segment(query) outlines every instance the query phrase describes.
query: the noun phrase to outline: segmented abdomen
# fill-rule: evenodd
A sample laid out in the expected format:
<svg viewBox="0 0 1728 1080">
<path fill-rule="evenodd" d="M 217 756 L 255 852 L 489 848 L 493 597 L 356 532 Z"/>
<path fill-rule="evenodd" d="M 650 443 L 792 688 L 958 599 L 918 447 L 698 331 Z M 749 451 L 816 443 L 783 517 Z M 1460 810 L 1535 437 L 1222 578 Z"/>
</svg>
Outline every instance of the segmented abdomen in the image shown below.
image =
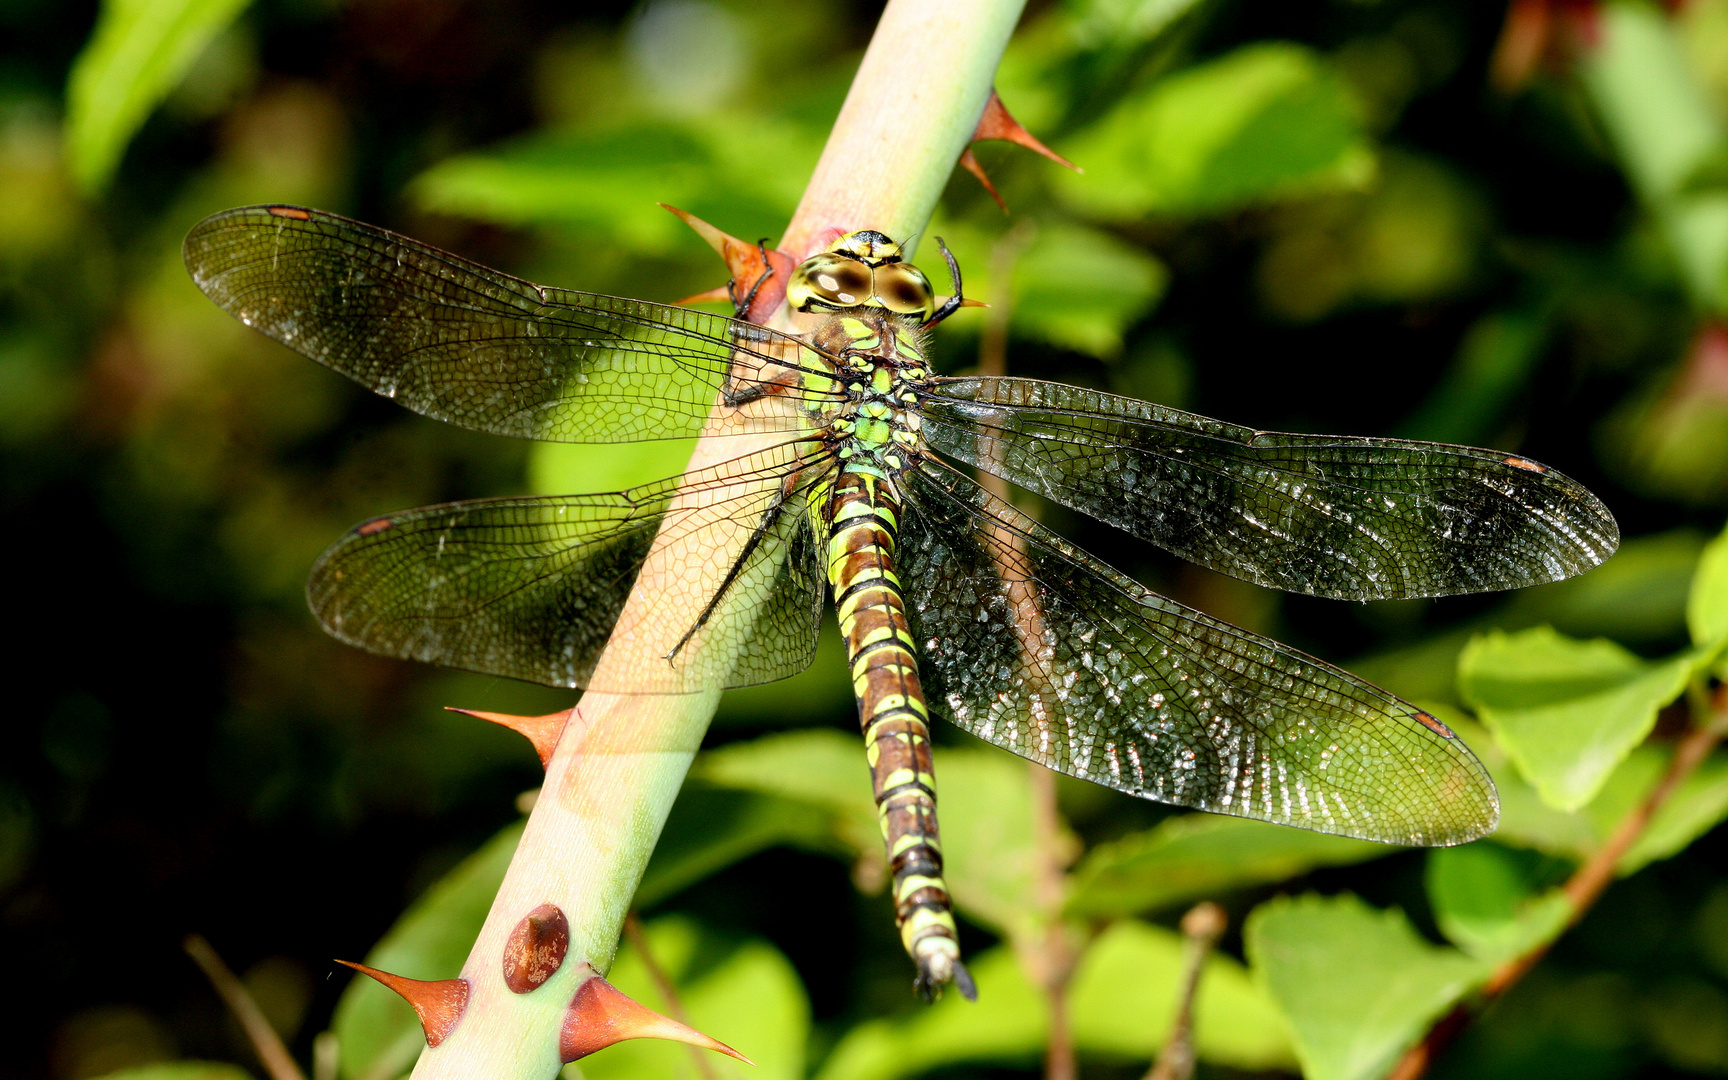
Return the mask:
<svg viewBox="0 0 1728 1080">
<path fill-rule="evenodd" d="M 889 481 L 869 466 L 848 465 L 835 480 L 829 501 L 827 568 L 856 693 L 888 863 L 892 871 L 896 917 L 904 946 L 918 968 L 917 987 L 928 996 L 953 979 L 968 998 L 975 996 L 970 979 L 960 962 L 956 930 L 942 868 L 927 709 L 894 561 L 900 505 Z"/>
</svg>

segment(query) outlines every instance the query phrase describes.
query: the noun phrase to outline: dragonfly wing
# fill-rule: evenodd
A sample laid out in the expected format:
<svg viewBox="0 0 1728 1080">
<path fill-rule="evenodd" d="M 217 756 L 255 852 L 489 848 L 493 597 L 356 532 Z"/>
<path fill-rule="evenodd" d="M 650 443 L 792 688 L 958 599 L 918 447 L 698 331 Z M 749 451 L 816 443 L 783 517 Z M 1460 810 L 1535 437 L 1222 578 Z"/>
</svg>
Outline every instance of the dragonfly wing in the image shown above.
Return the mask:
<svg viewBox="0 0 1728 1080">
<path fill-rule="evenodd" d="M 901 481 L 908 503 L 899 565 L 931 703 L 969 733 L 1061 772 L 1157 801 L 1379 841 L 1427 845 L 1460 844 L 1492 831 L 1498 816 L 1497 793 L 1485 769 L 1463 744 L 1429 714 L 1333 666 L 1165 599 L 1070 545 L 951 469 L 929 460 Z"/>
<path fill-rule="evenodd" d="M 1618 546 L 1618 526 L 1604 505 L 1579 484 L 1534 462 L 1495 451 L 1409 441 L 1262 432 L 1123 397 L 1033 380 L 982 377 L 943 380 L 924 406 L 923 433 L 931 446 L 1057 502 L 1107 522 L 1191 561 L 1248 581 L 1311 595 L 1358 600 L 1444 595 L 1516 588 L 1570 577 L 1602 563 Z"/>
<path fill-rule="evenodd" d="M 410 510 L 362 523 L 331 546 L 314 566 L 307 592 L 314 612 L 333 636 L 376 653 L 553 685 L 632 693 L 681 693 L 770 681 L 801 672 L 813 657 L 823 595 L 804 492 L 776 481 L 784 461 L 743 461 L 613 494 L 480 500 Z M 644 590 L 630 623 L 641 662 L 595 669 L 659 535 L 656 588 Z M 696 559 L 708 560 L 715 548 L 743 552 L 723 592 Z M 709 616 L 699 629 L 694 611 Z"/>
<path fill-rule="evenodd" d="M 200 288 L 241 322 L 411 409 L 457 425 L 498 434 L 555 441 L 610 442 L 693 436 L 701 432 L 723 386 L 735 397 L 809 393 L 789 386 L 789 364 L 808 363 L 814 355 L 796 339 L 749 323 L 677 307 L 538 286 L 376 227 L 324 212 L 278 205 L 225 210 L 196 225 L 184 243 L 184 260 Z M 727 412 L 710 431 L 792 431 L 801 425 L 793 411 L 746 407 Z"/>
</svg>

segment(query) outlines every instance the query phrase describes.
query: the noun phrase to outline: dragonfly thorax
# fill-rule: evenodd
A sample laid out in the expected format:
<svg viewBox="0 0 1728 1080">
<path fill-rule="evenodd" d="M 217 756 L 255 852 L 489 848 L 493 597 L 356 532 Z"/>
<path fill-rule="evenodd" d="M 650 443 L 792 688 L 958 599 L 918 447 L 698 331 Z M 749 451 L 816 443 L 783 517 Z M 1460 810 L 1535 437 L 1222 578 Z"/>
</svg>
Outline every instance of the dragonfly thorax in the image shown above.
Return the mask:
<svg viewBox="0 0 1728 1080">
<path fill-rule="evenodd" d="M 917 405 L 921 388 L 931 375 L 922 350 L 922 333 L 915 320 L 879 309 L 854 308 L 826 319 L 811 335 L 812 343 L 839 361 L 833 377 L 842 390 L 839 403 L 820 418 L 822 434 L 840 457 L 848 459 L 873 458 L 888 468 L 900 468 L 905 462 L 905 451 L 919 444 Z"/>
</svg>

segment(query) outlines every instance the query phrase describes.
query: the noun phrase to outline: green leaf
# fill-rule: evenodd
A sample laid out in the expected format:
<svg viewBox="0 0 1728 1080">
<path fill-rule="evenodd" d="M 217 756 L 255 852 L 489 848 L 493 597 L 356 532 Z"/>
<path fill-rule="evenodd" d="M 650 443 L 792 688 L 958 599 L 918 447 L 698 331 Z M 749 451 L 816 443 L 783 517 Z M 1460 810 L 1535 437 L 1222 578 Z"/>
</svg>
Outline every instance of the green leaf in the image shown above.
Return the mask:
<svg viewBox="0 0 1728 1080">
<path fill-rule="evenodd" d="M 786 177 L 809 175 L 794 166 L 821 144 L 796 127 L 754 113 L 746 117 L 711 116 L 689 126 L 669 121 L 644 122 L 613 131 L 532 135 L 489 151 L 446 159 L 414 179 L 408 191 L 421 209 L 510 225 L 572 226 L 600 233 L 634 252 L 667 252 L 681 245 L 701 246 L 687 227 L 657 204 L 670 203 L 743 236 L 748 225 L 761 230 L 785 221 L 799 197 L 799 188 Z M 740 125 L 748 125 L 749 140 L 734 138 Z M 763 170 L 763 160 L 774 160 L 780 168 Z"/>
<path fill-rule="evenodd" d="M 1614 832 L 1629 811 L 1642 801 L 1664 774 L 1673 755 L 1670 746 L 1644 745 L 1634 750 L 1614 770 L 1590 804 L 1575 812 L 1563 812 L 1548 805 L 1514 768 L 1504 751 L 1477 724 L 1449 710 L 1435 709 L 1442 719 L 1473 747 L 1493 776 L 1501 797 L 1502 814 L 1495 841 L 1576 860 L 1587 858 Z M 1728 754 L 1718 753 L 1709 758 L 1669 796 L 1615 868 L 1624 877 L 1651 863 L 1676 854 L 1728 817 Z"/>
<path fill-rule="evenodd" d="M 1728 528 L 1706 546 L 1698 563 L 1687 602 L 1687 624 L 1693 642 L 1699 649 L 1717 653 L 1728 643 Z"/>
<path fill-rule="evenodd" d="M 671 916 L 648 923 L 644 931 L 655 961 L 677 990 L 679 1001 L 692 1027 L 737 1049 L 757 1063 L 753 1070 L 711 1051 L 700 1050 L 715 1075 L 756 1080 L 803 1080 L 809 1028 L 809 1003 L 797 973 L 783 955 L 769 943 L 754 939 L 736 942 L 683 917 Z M 692 1075 L 692 1047 L 662 1040 L 642 1039 L 619 1043 L 580 1061 L 580 1070 L 566 1070 L 565 1076 L 579 1075 L 586 1080 L 635 1080 Z M 667 1015 L 674 1012 L 634 946 L 627 941 L 606 978 L 631 998 Z"/>
<path fill-rule="evenodd" d="M 934 760 L 946 875 L 957 909 L 968 919 L 978 922 L 1004 935 L 1022 936 L 1042 926 L 1035 881 L 1037 853 L 1035 845 L 1028 763 L 994 748 L 939 749 Z"/>
<path fill-rule="evenodd" d="M 417 899 L 364 959 L 371 966 L 410 978 L 437 979 L 454 977 L 463 965 L 493 900 L 520 837 L 523 823 L 509 825 Z M 358 1078 L 395 1077 L 409 1070 L 425 1044 L 423 1031 L 413 1011 L 399 996 L 371 979 L 356 974 L 339 1001 L 332 1026 L 339 1038 L 341 1075 L 349 1080 Z"/>
<path fill-rule="evenodd" d="M 1071 206 L 1090 215 L 1113 220 L 1133 220 L 1150 213 L 1222 212 L 1290 195 L 1363 186 L 1372 175 L 1373 157 L 1361 130 L 1356 108 L 1343 83 L 1311 51 L 1287 42 L 1245 46 L 1223 57 L 1167 77 L 1123 101 L 1095 125 L 1064 144 L 1065 154 L 1088 169 L 1084 175 L 1058 175 L 1056 188 Z"/>
<path fill-rule="evenodd" d="M 1251 912 L 1244 931 L 1246 949 L 1255 974 L 1264 982 L 1289 1021 L 1306 1080 L 1363 1080 L 1378 1076 L 1440 1016 L 1485 976 L 1491 967 L 1452 949 L 1433 946 L 1421 938 L 1399 910 L 1376 911 L 1351 894 L 1327 898 L 1312 894 L 1272 900 Z"/>
<path fill-rule="evenodd" d="M 962 1062 L 1026 1065 L 1036 1060 L 1044 1045 L 1048 1021 L 1045 1003 L 1007 947 L 995 947 L 968 960 L 979 989 L 978 1002 L 970 1003 L 951 993 L 932 1006 L 897 1019 L 866 1022 L 848 1032 L 821 1067 L 818 1080 L 896 1080 Z M 1160 1049 L 1167 1038 L 1185 968 L 1185 949 L 1181 937 L 1168 929 L 1125 920 L 1108 929 L 1082 955 L 1072 983 L 1070 1005 L 1076 1049 L 1090 1057 L 1146 1059 Z M 1289 1067 L 1292 1057 L 1286 1029 L 1273 1003 L 1234 959 L 1215 954 L 1205 968 L 1196 1005 L 1196 1042 L 1201 1060 L 1243 1069 L 1263 1070 Z"/>
<path fill-rule="evenodd" d="M 1146 1060 L 1156 1056 L 1168 1039 L 1187 965 L 1187 948 L 1181 936 L 1167 929 L 1131 920 L 1116 922 L 1085 951 L 1070 990 L 1070 1011 L 1076 1045 L 1082 1052 Z M 1204 965 L 1195 1003 L 1195 1045 L 1201 1060 L 1250 1071 L 1288 1070 L 1295 1062 L 1288 1026 L 1274 1001 L 1239 962 L 1214 952 Z"/>
<path fill-rule="evenodd" d="M 1054 222 L 1041 226 L 1029 248 L 1014 265 L 1012 328 L 1016 334 L 1098 357 L 1113 358 L 1122 351 L 1124 332 L 1154 306 L 1168 284 L 1168 271 L 1140 247 L 1131 246 L 1102 231 L 1070 223 Z"/>
<path fill-rule="evenodd" d="M 1543 626 L 1513 634 L 1497 631 L 1472 639 L 1459 658 L 1459 689 L 1525 776 L 1552 807 L 1570 811 L 1589 803 L 1621 760 L 1649 734 L 1659 709 L 1680 695 L 1691 672 L 1693 660 L 1687 653 L 1658 662 L 1646 662 L 1608 640 L 1576 641 Z"/>
<path fill-rule="evenodd" d="M 809 729 L 770 735 L 747 742 L 735 743 L 700 755 L 691 771 L 691 777 L 714 785 L 767 794 L 818 807 L 833 815 L 838 836 L 858 851 L 879 849 L 880 835 L 868 767 L 860 738 L 830 729 Z"/>
<path fill-rule="evenodd" d="M 838 828 L 826 815 L 811 814 L 807 803 L 751 792 L 710 788 L 693 782 L 681 789 L 636 892 L 634 904 L 645 909 L 730 865 L 766 849 L 782 845 L 846 856 L 852 850 L 837 839 Z"/>
<path fill-rule="evenodd" d="M 73 176 L 87 192 L 97 191 L 106 184 L 118 164 L 128 141 L 163 97 L 173 89 L 202 51 L 244 8 L 247 0 L 105 0 L 93 35 L 72 66 L 67 89 L 67 156 Z"/>
<path fill-rule="evenodd" d="M 1728 313 L 1728 195 L 1710 190 L 1700 193 L 1688 189 L 1693 176 L 1721 151 L 1728 137 L 1695 67 L 1686 61 L 1672 21 L 1657 7 L 1642 3 L 1617 2 L 1603 5 L 1596 46 L 1586 51 L 1580 68 L 1587 91 L 1625 170 L 1644 203 L 1652 207 L 1692 298 L 1701 307 Z"/>
<path fill-rule="evenodd" d="M 1658 810 L 1634 843 L 1621 858 L 1616 868 L 1620 876 L 1628 875 L 1648 864 L 1676 855 L 1728 817 L 1728 755 L 1714 754 L 1683 781 Z M 1640 793 L 1640 800 L 1666 771 L 1671 753 L 1656 750 L 1651 756 L 1657 759 L 1647 786 Z"/>
<path fill-rule="evenodd" d="M 251 1075 L 242 1068 L 228 1063 L 204 1061 L 179 1061 L 147 1065 L 105 1074 L 95 1080 L 252 1080 Z"/>
<path fill-rule="evenodd" d="M 1354 864 L 1400 852 L 1398 847 L 1326 835 L 1251 820 L 1207 814 L 1192 814 L 1171 818 L 1152 829 L 1092 848 L 1074 871 L 1067 913 L 1078 918 L 1104 918 L 1150 911 L 1243 888 L 1286 880 L 1318 867 Z"/>
<path fill-rule="evenodd" d="M 1024 976 L 1010 948 L 996 947 L 968 959 L 968 967 L 978 988 L 978 1001 L 969 1003 L 956 993 L 949 993 L 933 1005 L 892 1020 L 867 1021 L 852 1028 L 839 1042 L 817 1073 L 818 1080 L 897 1080 L 957 1062 L 974 1061 L 1027 1065 L 1035 1061 L 1044 1046 L 1047 1018 L 1044 1002 Z"/>
<path fill-rule="evenodd" d="M 534 443 L 529 456 L 529 486 L 535 493 L 555 495 L 616 492 L 652 481 L 679 475 L 686 467 L 695 443 L 693 439 L 668 439 L 607 445 L 545 442 Z"/>
<path fill-rule="evenodd" d="M 1447 938 L 1477 960 L 1498 962 L 1521 954 L 1563 932 L 1572 913 L 1572 905 L 1558 889 L 1538 894 L 1517 854 L 1493 843 L 1478 843 L 1430 852 L 1426 866 L 1427 890 L 1437 923 Z"/>
</svg>

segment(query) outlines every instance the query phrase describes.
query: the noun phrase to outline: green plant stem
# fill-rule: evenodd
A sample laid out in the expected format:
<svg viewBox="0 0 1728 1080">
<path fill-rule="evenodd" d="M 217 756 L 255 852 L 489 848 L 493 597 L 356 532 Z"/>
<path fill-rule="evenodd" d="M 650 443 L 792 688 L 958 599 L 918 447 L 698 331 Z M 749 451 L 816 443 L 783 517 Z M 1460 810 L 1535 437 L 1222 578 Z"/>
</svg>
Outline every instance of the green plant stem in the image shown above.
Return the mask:
<svg viewBox="0 0 1728 1080">
<path fill-rule="evenodd" d="M 412 1075 L 418 1080 L 545 1080 L 558 1072 L 557 1034 L 586 962 L 602 972 L 609 969 L 631 897 L 720 697 L 714 691 L 681 696 L 586 694 L 563 734 L 516 854 L 464 968 L 471 992 L 462 1020 L 441 1046 L 423 1052 Z M 782 246 L 800 258 L 835 229 L 875 228 L 904 239 L 921 232 L 988 99 L 997 66 L 1024 0 L 893 0 L 888 4 Z M 601 673 L 655 660 L 640 656 L 645 636 L 633 632 L 670 584 L 701 604 L 735 556 L 718 534 L 683 538 L 675 561 L 657 541 L 600 663 Z M 558 973 L 530 994 L 512 994 L 502 978 L 501 959 L 508 934 L 527 912 L 547 901 L 563 909 L 571 929 L 570 951 Z M 699 439 L 689 467 L 697 470 L 767 448 L 783 435 Z M 660 607 L 652 618 L 686 617 L 694 625 L 701 612 L 676 613 Z M 690 588 L 692 572 L 708 575 L 701 588 Z"/>
<path fill-rule="evenodd" d="M 1710 697 L 1692 694 L 1694 725 L 1680 741 L 1665 772 L 1649 793 L 1622 818 L 1613 832 L 1561 887 L 1571 906 L 1568 928 L 1579 923 L 1616 877 L 1619 863 L 1647 828 L 1657 812 L 1728 734 L 1728 685 L 1722 685 Z M 1557 936 L 1500 965 L 1471 999 L 1462 1002 L 1432 1027 L 1422 1041 L 1407 1051 L 1387 1076 L 1387 1080 L 1417 1080 L 1465 1027 L 1537 965 L 1557 940 Z M 1708 700 L 1707 707 L 1698 708 L 1699 700 Z"/>
</svg>

